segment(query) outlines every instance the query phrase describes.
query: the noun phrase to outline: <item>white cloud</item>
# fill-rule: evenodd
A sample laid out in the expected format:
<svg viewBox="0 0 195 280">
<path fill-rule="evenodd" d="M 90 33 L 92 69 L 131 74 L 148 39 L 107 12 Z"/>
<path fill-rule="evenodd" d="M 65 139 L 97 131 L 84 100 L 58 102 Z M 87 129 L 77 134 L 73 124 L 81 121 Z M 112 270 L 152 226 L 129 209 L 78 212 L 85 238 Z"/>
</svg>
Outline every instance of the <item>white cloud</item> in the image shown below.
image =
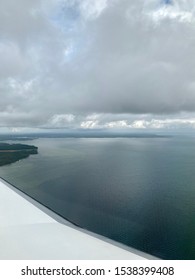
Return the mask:
<svg viewBox="0 0 195 280">
<path fill-rule="evenodd" d="M 127 128 L 130 126 L 128 125 L 126 120 L 121 120 L 119 121 L 115 121 L 109 122 L 105 124 L 105 127 L 110 128 Z"/>
<path fill-rule="evenodd" d="M 147 127 L 149 123 L 144 120 L 137 120 L 133 122 L 130 126 L 132 128 L 136 128 L 140 129 L 141 128 L 142 129 Z"/>
<path fill-rule="evenodd" d="M 71 114 L 63 114 L 57 115 L 57 114 L 53 116 L 52 117 L 49 121 L 49 124 L 47 124 L 51 127 L 57 128 L 57 127 L 61 128 L 59 127 L 65 127 L 71 123 L 75 120 L 75 116 Z"/>
<path fill-rule="evenodd" d="M 148 15 L 156 22 L 158 22 L 162 20 L 168 19 L 172 20 L 176 20 L 180 22 L 189 23 L 193 23 L 195 22 L 194 7 L 194 3 L 193 6 L 192 5 L 191 9 L 187 10 L 183 9 L 183 7 L 176 2 L 175 1 L 175 5 L 171 5 L 159 7 L 160 8 L 153 11 L 148 12 Z"/>
<path fill-rule="evenodd" d="M 148 127 L 155 128 L 175 128 L 188 127 L 195 128 L 195 118 L 185 119 L 177 119 L 171 118 L 173 119 L 166 119 L 162 120 L 156 119 L 150 120 L 152 121 L 148 123 Z"/>
<path fill-rule="evenodd" d="M 36 81 L 34 79 L 25 81 L 20 81 L 16 79 L 12 78 L 8 78 L 7 83 L 8 87 L 11 88 L 12 92 L 18 95 L 23 96 L 29 95 L 29 93 L 33 93 L 33 88 L 34 84 Z"/>
<path fill-rule="evenodd" d="M 88 120 L 87 121 L 88 117 L 86 117 L 86 121 L 82 121 L 81 123 L 81 127 L 86 128 L 97 128 L 122 129 L 126 129 L 130 131 L 132 129 L 164 129 L 195 128 L 195 117 L 188 118 L 190 117 L 188 116 L 189 117 L 180 116 L 180 118 L 154 118 L 153 119 L 151 115 L 145 115 L 145 119 L 136 119 L 136 116 L 129 116 L 129 119 L 125 120 L 121 120 L 121 116 L 119 115 L 110 115 L 102 116 L 104 115 L 99 115 L 94 119 Z M 105 121 L 113 118 L 117 118 L 120 120 L 111 121 Z"/>
<path fill-rule="evenodd" d="M 98 121 L 88 120 L 90 121 L 85 121 L 81 122 L 80 126 L 82 127 L 80 128 L 88 129 L 97 128 L 98 126 Z"/>
<path fill-rule="evenodd" d="M 81 0 L 77 3 L 79 3 L 81 11 L 81 13 L 85 19 L 94 19 L 98 17 L 103 11 L 107 6 L 107 4 L 108 0 Z"/>
<path fill-rule="evenodd" d="M 94 113 L 86 116 L 86 120 L 96 120 L 100 118 L 101 118 L 101 114 L 98 114 Z"/>
<path fill-rule="evenodd" d="M 23 129 L 14 127 L 10 129 L 11 131 L 11 132 L 15 133 L 19 133 L 23 131 L 21 130 Z"/>
</svg>

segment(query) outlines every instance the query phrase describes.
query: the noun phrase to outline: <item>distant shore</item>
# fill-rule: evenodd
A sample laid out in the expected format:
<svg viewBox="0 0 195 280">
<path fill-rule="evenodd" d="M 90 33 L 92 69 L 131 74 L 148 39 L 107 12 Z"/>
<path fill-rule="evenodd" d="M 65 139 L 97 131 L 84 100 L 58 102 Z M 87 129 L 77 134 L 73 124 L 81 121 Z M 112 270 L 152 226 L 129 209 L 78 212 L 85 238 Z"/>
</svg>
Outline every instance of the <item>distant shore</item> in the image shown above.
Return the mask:
<svg viewBox="0 0 195 280">
<path fill-rule="evenodd" d="M 4 143 L 0 143 L 0 166 L 2 166 L 16 162 L 20 160 L 28 157 L 32 154 L 38 154 L 38 147 L 30 145 L 18 144 L 12 144 Z"/>
</svg>

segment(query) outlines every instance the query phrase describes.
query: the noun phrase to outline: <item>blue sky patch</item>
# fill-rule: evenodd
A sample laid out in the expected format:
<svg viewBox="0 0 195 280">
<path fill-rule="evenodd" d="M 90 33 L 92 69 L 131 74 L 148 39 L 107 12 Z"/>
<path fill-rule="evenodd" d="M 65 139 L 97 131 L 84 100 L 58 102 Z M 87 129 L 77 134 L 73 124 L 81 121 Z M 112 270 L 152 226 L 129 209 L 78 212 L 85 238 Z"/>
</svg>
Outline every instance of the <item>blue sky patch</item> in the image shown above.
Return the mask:
<svg viewBox="0 0 195 280">
<path fill-rule="evenodd" d="M 172 5 L 173 4 L 172 0 L 163 0 L 163 3 L 166 5 Z"/>
</svg>

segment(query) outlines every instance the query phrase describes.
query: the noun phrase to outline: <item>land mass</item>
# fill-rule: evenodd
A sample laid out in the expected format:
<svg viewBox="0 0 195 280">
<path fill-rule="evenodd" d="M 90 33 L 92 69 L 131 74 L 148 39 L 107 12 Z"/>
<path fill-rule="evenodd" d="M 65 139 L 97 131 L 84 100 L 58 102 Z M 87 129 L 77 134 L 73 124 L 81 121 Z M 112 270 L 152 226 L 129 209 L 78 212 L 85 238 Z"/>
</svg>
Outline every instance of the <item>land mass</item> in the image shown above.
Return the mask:
<svg viewBox="0 0 195 280">
<path fill-rule="evenodd" d="M 32 154 L 38 154 L 38 149 L 36 146 L 20 144 L 16 144 L 0 143 L 0 166 L 7 165 L 28 157 Z"/>
</svg>

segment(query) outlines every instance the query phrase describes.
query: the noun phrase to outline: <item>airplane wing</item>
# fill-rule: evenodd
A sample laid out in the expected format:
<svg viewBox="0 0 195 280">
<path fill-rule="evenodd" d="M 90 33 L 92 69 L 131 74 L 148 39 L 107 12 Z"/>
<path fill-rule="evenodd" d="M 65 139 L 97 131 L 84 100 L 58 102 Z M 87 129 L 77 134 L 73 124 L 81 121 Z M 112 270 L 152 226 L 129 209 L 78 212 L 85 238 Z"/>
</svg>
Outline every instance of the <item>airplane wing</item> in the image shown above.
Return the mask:
<svg viewBox="0 0 195 280">
<path fill-rule="evenodd" d="M 101 236 L 82 229 L 70 223 L 14 187 L 6 182 L 2 179 L 0 179 L 0 259 L 3 260 L 16 259 L 20 260 L 29 259 L 46 260 L 51 259 L 60 260 L 71 260 L 75 259 L 80 260 L 89 259 L 93 260 L 98 259 L 106 260 L 119 259 L 137 260 L 138 259 L 153 259 L 155 258 L 123 245 Z"/>
</svg>

